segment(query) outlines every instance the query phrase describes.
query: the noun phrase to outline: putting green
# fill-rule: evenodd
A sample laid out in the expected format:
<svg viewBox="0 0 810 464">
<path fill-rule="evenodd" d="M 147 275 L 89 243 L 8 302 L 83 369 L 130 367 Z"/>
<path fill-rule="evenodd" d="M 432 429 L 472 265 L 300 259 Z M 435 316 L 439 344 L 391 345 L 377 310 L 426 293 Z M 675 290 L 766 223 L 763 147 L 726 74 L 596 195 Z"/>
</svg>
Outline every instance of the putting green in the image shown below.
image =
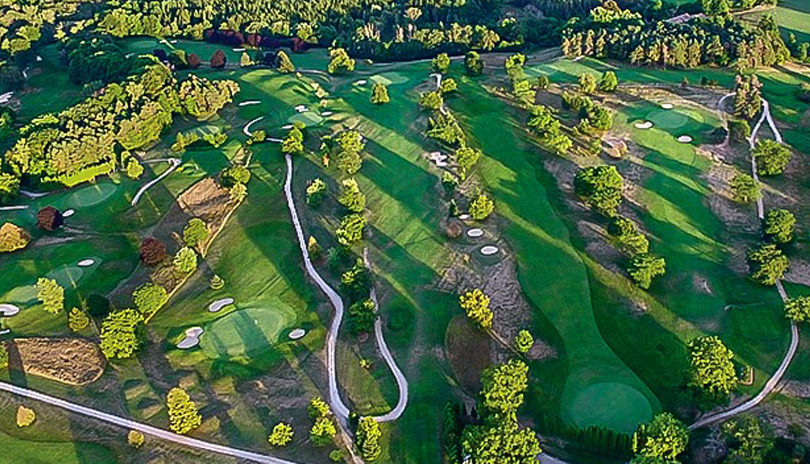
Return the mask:
<svg viewBox="0 0 810 464">
<path fill-rule="evenodd" d="M 296 321 L 295 312 L 283 303 L 277 300 L 265 307 L 243 309 L 231 313 L 205 326 L 205 333 L 200 338 L 200 346 L 204 354 L 211 359 L 226 359 L 254 357 L 269 349 L 277 342 L 282 331 Z"/>
<path fill-rule="evenodd" d="M 590 385 L 579 391 L 565 409 L 568 418 L 580 428 L 585 428 L 589 426 L 604 426 L 619 432 L 630 433 L 634 432 L 641 423 L 648 422 L 652 417 L 652 408 L 646 397 L 636 389 L 623 383 L 603 382 Z"/>
<path fill-rule="evenodd" d="M 77 266 L 61 266 L 63 267 L 56 268 L 50 271 L 46 277 L 56 280 L 59 285 L 65 288 L 75 288 L 78 282 L 85 274 L 85 270 Z"/>
<path fill-rule="evenodd" d="M 307 112 L 297 114 L 292 116 L 288 118 L 288 122 L 292 123 L 299 122 L 303 123 L 307 127 L 315 126 L 319 124 L 323 121 L 323 117 L 317 113 L 310 111 L 305 111 Z"/>
<path fill-rule="evenodd" d="M 113 195 L 118 190 L 118 186 L 108 182 L 88 186 L 77 191 L 67 198 L 66 203 L 74 208 L 89 207 L 97 205 L 103 202 Z"/>
<path fill-rule="evenodd" d="M 14 288 L 1 297 L 0 298 L 0 302 L 5 303 L 9 303 L 17 305 L 36 304 L 38 292 L 35 285 L 28 285 Z"/>
<path fill-rule="evenodd" d="M 398 72 L 386 72 L 370 77 L 370 80 L 375 83 L 381 83 L 385 85 L 392 85 L 402 84 L 408 82 L 409 80 L 406 76 Z"/>
<path fill-rule="evenodd" d="M 701 124 L 705 121 L 703 116 L 700 112 L 688 109 L 668 110 L 659 109 L 652 111 L 647 115 L 647 119 L 652 122 L 660 129 L 669 130 L 681 128 L 687 125 L 696 124 Z"/>
</svg>

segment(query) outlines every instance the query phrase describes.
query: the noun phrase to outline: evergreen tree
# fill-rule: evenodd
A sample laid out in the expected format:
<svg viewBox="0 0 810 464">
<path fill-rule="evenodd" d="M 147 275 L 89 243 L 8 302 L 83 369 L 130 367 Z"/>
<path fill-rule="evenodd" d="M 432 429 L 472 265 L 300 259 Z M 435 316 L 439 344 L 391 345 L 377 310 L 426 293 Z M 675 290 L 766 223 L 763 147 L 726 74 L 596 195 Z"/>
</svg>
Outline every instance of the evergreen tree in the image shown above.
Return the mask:
<svg viewBox="0 0 810 464">
<path fill-rule="evenodd" d="M 380 82 L 374 84 L 372 91 L 371 103 L 376 104 L 384 104 L 390 101 L 388 93 L 388 89 L 386 85 Z"/>
</svg>

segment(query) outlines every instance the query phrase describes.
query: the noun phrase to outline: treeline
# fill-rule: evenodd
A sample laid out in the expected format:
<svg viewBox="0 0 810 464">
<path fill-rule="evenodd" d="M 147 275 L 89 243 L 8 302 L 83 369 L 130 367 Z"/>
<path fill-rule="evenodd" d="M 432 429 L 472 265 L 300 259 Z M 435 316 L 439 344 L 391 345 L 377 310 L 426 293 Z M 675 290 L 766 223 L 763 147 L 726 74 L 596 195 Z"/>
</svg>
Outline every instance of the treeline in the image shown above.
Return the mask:
<svg viewBox="0 0 810 464">
<path fill-rule="evenodd" d="M 734 65 L 742 69 L 752 69 L 776 64 L 789 60 L 792 54 L 781 37 L 775 21 L 767 15 L 756 27 L 748 27 L 730 17 L 694 18 L 685 23 L 678 23 L 661 20 L 647 21 L 641 14 L 619 8 L 614 2 L 608 1 L 602 6 L 593 9 L 588 17 L 573 19 L 563 31 L 562 50 L 567 56 L 590 56 L 623 60 L 640 65 L 692 68 L 706 64 L 723 66 Z"/>
<path fill-rule="evenodd" d="M 237 83 L 230 81 L 211 81 L 193 76 L 179 83 L 166 66 L 154 64 L 147 67 L 142 74 L 130 78 L 121 84 L 115 83 L 109 85 L 92 97 L 55 115 L 47 114 L 37 118 L 20 130 L 21 138 L 3 155 L 3 170 L 17 178 L 25 178 L 32 183 L 53 183 L 71 186 L 111 172 L 128 159 L 130 151 L 143 148 L 158 141 L 163 130 L 172 123 L 174 115 L 190 115 L 202 120 L 211 116 L 232 100 L 233 95 L 240 90 Z"/>
</svg>

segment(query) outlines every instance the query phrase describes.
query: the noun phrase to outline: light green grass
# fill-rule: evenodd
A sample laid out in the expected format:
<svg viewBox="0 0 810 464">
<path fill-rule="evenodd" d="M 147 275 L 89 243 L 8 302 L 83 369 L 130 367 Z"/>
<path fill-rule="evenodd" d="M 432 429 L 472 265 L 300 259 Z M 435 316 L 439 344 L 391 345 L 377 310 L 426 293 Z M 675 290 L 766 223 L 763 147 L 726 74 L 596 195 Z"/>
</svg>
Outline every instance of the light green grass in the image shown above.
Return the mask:
<svg viewBox="0 0 810 464">
<path fill-rule="evenodd" d="M 212 359 L 223 359 L 232 360 L 246 359 L 258 352 L 263 352 L 267 346 L 278 343 L 282 330 L 287 329 L 296 318 L 295 311 L 278 302 L 266 307 L 241 309 L 234 311 L 206 326 L 205 332 L 200 339 L 200 346 L 205 354 Z"/>
<path fill-rule="evenodd" d="M 43 464 L 59 463 L 64 464 L 85 464 L 89 463 L 112 464 L 119 462 L 108 448 L 94 443 L 80 442 L 36 441 L 20 439 L 0 432 L 0 449 L 2 449 L 2 461 L 10 463 Z"/>
</svg>

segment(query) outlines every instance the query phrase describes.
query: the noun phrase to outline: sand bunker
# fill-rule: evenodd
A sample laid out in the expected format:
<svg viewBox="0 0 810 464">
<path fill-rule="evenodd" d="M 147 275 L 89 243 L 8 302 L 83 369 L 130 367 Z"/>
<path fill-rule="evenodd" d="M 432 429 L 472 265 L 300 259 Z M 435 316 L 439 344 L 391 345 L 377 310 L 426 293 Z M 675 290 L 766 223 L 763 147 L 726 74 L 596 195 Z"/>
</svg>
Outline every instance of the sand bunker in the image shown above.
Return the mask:
<svg viewBox="0 0 810 464">
<path fill-rule="evenodd" d="M 243 107 L 248 106 L 261 104 L 261 101 L 257 100 L 252 100 L 250 101 L 245 101 L 238 104 L 238 106 Z"/>
<path fill-rule="evenodd" d="M 75 210 L 73 209 L 68 209 L 61 215 L 64 217 L 70 217 L 75 214 Z"/>
<path fill-rule="evenodd" d="M 95 265 L 95 260 L 93 259 L 85 259 L 81 261 L 78 264 L 79 267 L 88 267 L 93 265 L 94 263 Z"/>
<path fill-rule="evenodd" d="M 244 52 L 245 50 L 245 48 L 233 48 L 233 51 L 238 53 L 240 52 Z"/>
<path fill-rule="evenodd" d="M 482 229 L 478 228 L 474 228 L 467 231 L 467 235 L 470 237 L 475 238 L 480 237 L 484 235 L 484 231 Z"/>
<path fill-rule="evenodd" d="M 482 255 L 489 256 L 493 255 L 497 253 L 498 253 L 499 249 L 498 247 L 490 245 L 482 247 L 480 251 Z"/>
<path fill-rule="evenodd" d="M 459 217 L 459 219 L 464 220 L 464 221 L 469 220 L 471 216 L 468 214 L 461 214 Z"/>
<path fill-rule="evenodd" d="M 307 106 L 302 104 L 295 107 L 294 110 L 300 113 L 301 112 L 303 112 L 307 110 Z"/>
<path fill-rule="evenodd" d="M 670 103 L 665 103 L 660 106 L 664 109 L 670 110 L 669 109 L 674 109 L 674 105 Z"/>
<path fill-rule="evenodd" d="M 0 104 L 4 104 L 10 101 L 14 94 L 14 92 L 7 92 L 0 95 Z"/>
<path fill-rule="evenodd" d="M 301 339 L 306 333 L 307 332 L 303 329 L 296 329 L 292 331 L 288 335 L 290 339 L 295 340 Z"/>
<path fill-rule="evenodd" d="M 677 140 L 681 143 L 691 143 L 693 140 L 692 136 L 684 135 L 679 137 L 678 138 Z"/>
<path fill-rule="evenodd" d="M 447 167 L 448 165 L 447 161 L 448 156 L 437 151 L 435 152 L 427 153 L 426 157 L 431 161 L 438 167 Z"/>
<path fill-rule="evenodd" d="M 6 329 L 4 330 L 0 330 L 0 335 L 5 335 L 11 332 L 10 329 Z"/>
<path fill-rule="evenodd" d="M 209 312 L 215 313 L 221 311 L 225 307 L 234 303 L 235 300 L 232 298 L 224 298 L 211 303 L 208 308 Z"/>
<path fill-rule="evenodd" d="M 635 123 L 635 127 L 639 129 L 645 129 L 643 130 L 649 129 L 653 127 L 653 123 L 649 121 L 645 121 L 647 122 L 639 122 Z"/>
<path fill-rule="evenodd" d="M 186 330 L 185 333 L 186 337 L 177 344 L 177 348 L 182 349 L 189 349 L 198 345 L 199 343 L 199 337 L 203 334 L 204 330 L 202 327 L 193 327 Z"/>
<path fill-rule="evenodd" d="M 0 304 L 0 316 L 7 317 L 13 316 L 19 313 L 20 309 L 17 306 L 9 304 Z"/>
<path fill-rule="evenodd" d="M 325 111 L 320 114 L 323 116 L 329 116 L 333 115 L 333 112 L 329 111 Z"/>
<path fill-rule="evenodd" d="M 367 82 L 367 80 L 359 80 L 355 82 L 356 85 L 360 85 L 361 86 L 366 84 Z"/>
</svg>

